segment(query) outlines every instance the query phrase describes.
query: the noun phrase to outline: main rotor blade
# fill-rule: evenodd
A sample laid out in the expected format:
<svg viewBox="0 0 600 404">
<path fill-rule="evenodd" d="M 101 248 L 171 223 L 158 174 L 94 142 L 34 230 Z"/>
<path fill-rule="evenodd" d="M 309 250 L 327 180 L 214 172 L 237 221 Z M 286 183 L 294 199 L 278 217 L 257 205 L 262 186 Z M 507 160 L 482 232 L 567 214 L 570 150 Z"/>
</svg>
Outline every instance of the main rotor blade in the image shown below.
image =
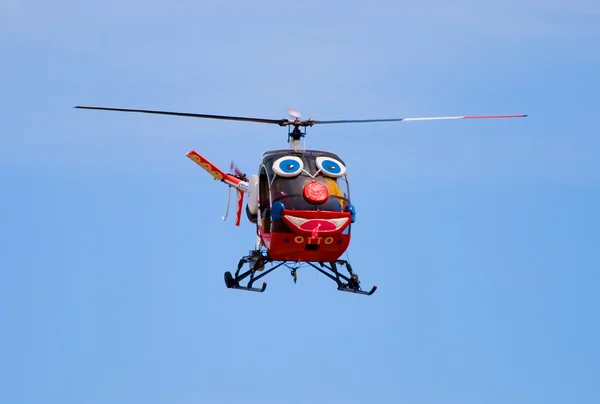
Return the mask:
<svg viewBox="0 0 600 404">
<path fill-rule="evenodd" d="M 510 115 L 500 115 L 478 116 L 458 116 L 436 117 L 419 117 L 407 118 L 385 119 L 376 119 L 354 120 L 309 120 L 314 124 L 328 124 L 351 123 L 362 123 L 385 122 L 414 121 L 446 120 L 467 119 L 481 119 L 504 118 L 516 118 L 525 117 L 528 115 L 522 114 L 512 114 Z"/>
<path fill-rule="evenodd" d="M 246 117 L 240 117 L 220 115 L 199 114 L 193 113 L 175 112 L 167 111 L 151 110 L 135 109 L 117 108 L 93 106 L 76 106 L 75 108 L 83 109 L 104 110 L 111 111 L 130 112 L 154 114 L 169 115 L 189 117 L 202 118 L 229 120 L 253 122 L 270 124 L 285 125 L 288 123 L 288 119 L 269 119 Z"/>
</svg>

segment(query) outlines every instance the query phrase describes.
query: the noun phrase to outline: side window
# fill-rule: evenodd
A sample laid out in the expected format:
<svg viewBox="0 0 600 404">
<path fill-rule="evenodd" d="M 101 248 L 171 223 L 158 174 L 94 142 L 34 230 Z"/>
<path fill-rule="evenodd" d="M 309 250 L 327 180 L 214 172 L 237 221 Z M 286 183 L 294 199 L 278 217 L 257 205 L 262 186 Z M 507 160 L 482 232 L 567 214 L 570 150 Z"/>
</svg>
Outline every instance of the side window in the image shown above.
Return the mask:
<svg viewBox="0 0 600 404">
<path fill-rule="evenodd" d="M 268 179 L 266 171 L 263 165 L 260 170 L 259 181 L 259 185 L 260 205 L 263 210 L 266 208 L 270 207 L 270 201 L 269 192 Z"/>
<path fill-rule="evenodd" d="M 264 166 L 261 166 L 259 177 L 260 210 L 261 226 L 265 233 L 270 233 L 271 231 L 270 202 L 269 187 L 268 177 L 266 170 Z"/>
</svg>

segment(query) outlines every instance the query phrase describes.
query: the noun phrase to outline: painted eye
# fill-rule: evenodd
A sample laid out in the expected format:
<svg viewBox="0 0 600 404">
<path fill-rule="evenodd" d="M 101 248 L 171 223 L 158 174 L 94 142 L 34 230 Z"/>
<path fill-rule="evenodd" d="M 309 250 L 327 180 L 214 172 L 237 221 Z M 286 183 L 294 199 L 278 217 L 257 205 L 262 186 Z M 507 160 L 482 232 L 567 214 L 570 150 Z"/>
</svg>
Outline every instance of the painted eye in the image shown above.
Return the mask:
<svg viewBox="0 0 600 404">
<path fill-rule="evenodd" d="M 284 177 L 293 177 L 299 175 L 304 167 L 303 162 L 299 157 L 293 156 L 286 156 L 278 159 L 273 163 L 273 171 L 278 175 Z"/>
<path fill-rule="evenodd" d="M 344 164 L 337 160 L 331 157 L 325 157 L 321 156 L 316 158 L 317 167 L 321 170 L 327 175 L 331 177 L 335 178 L 343 176 L 346 172 L 346 168 Z"/>
</svg>

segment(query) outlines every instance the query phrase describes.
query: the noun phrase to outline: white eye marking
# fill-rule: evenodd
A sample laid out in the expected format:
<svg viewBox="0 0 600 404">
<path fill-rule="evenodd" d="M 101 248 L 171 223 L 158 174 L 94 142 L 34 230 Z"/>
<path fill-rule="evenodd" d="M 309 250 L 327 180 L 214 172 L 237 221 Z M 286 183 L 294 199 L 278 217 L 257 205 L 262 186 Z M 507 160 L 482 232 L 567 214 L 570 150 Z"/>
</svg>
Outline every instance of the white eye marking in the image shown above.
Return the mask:
<svg viewBox="0 0 600 404">
<path fill-rule="evenodd" d="M 282 177 L 293 177 L 299 175 L 303 170 L 304 166 L 303 162 L 299 157 L 295 156 L 285 156 L 279 158 L 273 163 L 272 167 L 274 172 L 278 175 Z"/>
<path fill-rule="evenodd" d="M 336 178 L 340 177 L 346 174 L 346 169 L 345 165 L 338 160 L 334 158 L 330 157 L 321 156 L 316 158 L 316 163 L 318 168 L 322 171 L 328 176 Z"/>
</svg>

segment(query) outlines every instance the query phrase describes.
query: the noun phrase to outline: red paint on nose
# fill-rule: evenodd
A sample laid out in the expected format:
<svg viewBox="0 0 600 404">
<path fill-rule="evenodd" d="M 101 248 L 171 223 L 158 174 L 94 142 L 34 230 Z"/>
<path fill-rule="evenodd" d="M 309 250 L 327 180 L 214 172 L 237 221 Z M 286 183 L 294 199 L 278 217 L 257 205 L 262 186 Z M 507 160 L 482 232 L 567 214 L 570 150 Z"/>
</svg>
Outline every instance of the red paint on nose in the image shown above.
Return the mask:
<svg viewBox="0 0 600 404">
<path fill-rule="evenodd" d="M 311 203 L 317 204 L 321 204 L 327 201 L 329 196 L 328 191 L 326 186 L 318 182 L 312 182 L 305 185 L 303 189 L 303 195 L 306 200 Z"/>
<path fill-rule="evenodd" d="M 314 219 L 310 219 L 312 220 L 308 220 L 299 226 L 301 230 L 306 230 L 313 231 L 318 228 L 319 231 L 336 231 L 336 225 L 328 220 Z"/>
</svg>

